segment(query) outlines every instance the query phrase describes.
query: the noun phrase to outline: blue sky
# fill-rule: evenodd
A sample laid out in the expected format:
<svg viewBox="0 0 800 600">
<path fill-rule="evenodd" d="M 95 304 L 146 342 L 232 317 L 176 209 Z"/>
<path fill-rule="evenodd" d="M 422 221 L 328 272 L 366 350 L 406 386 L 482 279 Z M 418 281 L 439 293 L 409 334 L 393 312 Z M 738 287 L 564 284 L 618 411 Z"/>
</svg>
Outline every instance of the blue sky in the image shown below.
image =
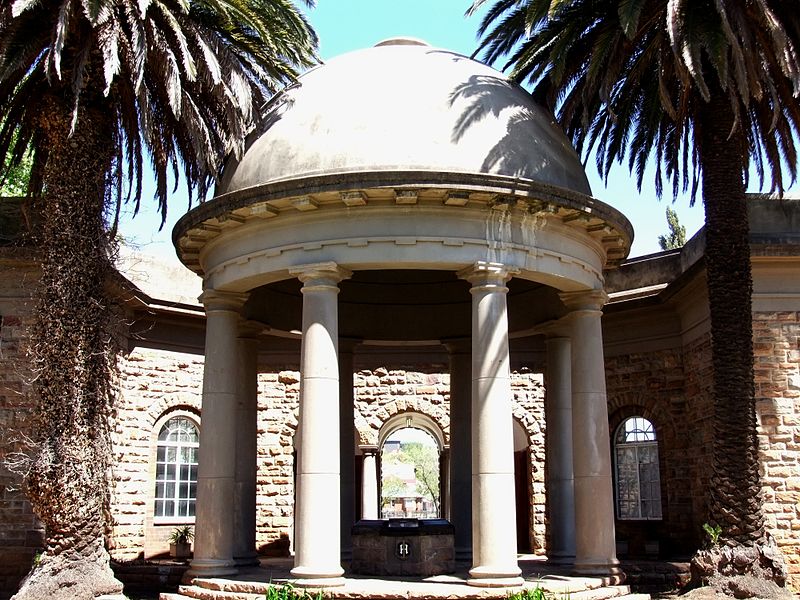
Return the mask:
<svg viewBox="0 0 800 600">
<path fill-rule="evenodd" d="M 324 60 L 346 52 L 370 46 L 384 39 L 399 36 L 419 37 L 434 46 L 442 47 L 469 55 L 476 47 L 476 33 L 480 21 L 479 17 L 464 18 L 464 14 L 471 2 L 462 0 L 317 0 L 317 6 L 307 13 L 320 38 L 320 56 Z M 607 187 L 598 176 L 594 163 L 590 159 L 587 170 L 594 196 L 622 211 L 634 225 L 635 237 L 631 257 L 659 251 L 657 236 L 667 232 L 665 209 L 672 201 L 671 195 L 658 202 L 653 189 L 653 174 L 645 175 L 642 194 L 637 191 L 635 183 L 624 164 L 613 168 Z M 167 224 L 158 232 L 160 220 L 155 213 L 152 197 L 152 183 L 148 182 L 142 198 L 142 209 L 135 219 L 124 216 L 120 231 L 130 243 L 144 252 L 157 255 L 171 261 L 177 261 L 171 242 L 171 229 L 175 222 L 186 210 L 188 202 L 185 190 L 181 187 L 171 200 Z M 673 205 L 690 238 L 703 224 L 701 201 L 690 209 L 687 198 L 681 197 Z"/>
</svg>

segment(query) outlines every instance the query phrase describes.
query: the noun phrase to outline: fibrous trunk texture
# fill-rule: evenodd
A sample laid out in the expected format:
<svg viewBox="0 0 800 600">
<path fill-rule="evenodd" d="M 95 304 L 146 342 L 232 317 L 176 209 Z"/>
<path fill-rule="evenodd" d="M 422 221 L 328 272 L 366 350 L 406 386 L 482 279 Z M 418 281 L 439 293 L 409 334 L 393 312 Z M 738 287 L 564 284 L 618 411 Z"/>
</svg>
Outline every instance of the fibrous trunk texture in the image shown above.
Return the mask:
<svg viewBox="0 0 800 600">
<path fill-rule="evenodd" d="M 752 288 L 747 204 L 743 177 L 746 143 L 740 131 L 732 134 L 734 121 L 727 95 L 718 89 L 706 107 L 697 133 L 703 177 L 703 195 L 706 219 L 706 263 L 711 322 L 713 379 L 713 459 L 709 499 L 709 521 L 721 527 L 721 542 L 728 547 L 729 560 L 716 560 L 707 552 L 698 554 L 693 565 L 698 572 L 705 570 L 704 580 L 711 581 L 709 567 L 719 575 L 734 576 L 734 572 L 720 573 L 731 563 L 737 563 L 736 577 L 751 575 L 758 579 L 770 579 L 783 586 L 786 574 L 785 566 L 777 549 L 765 539 L 760 478 L 758 468 L 758 446 L 753 379 Z"/>
<path fill-rule="evenodd" d="M 110 307 L 104 285 L 111 269 L 104 215 L 106 194 L 104 181 L 112 158 L 106 149 L 111 133 L 109 115 L 101 110 L 82 108 L 74 133 L 70 136 L 71 103 L 53 94 L 40 123 L 46 134 L 49 155 L 44 178 L 42 249 L 42 275 L 38 296 L 38 308 L 31 343 L 37 401 L 31 465 L 25 484 L 34 509 L 46 527 L 46 547 L 14 598 L 18 600 L 86 599 L 121 591 L 122 585 L 113 577 L 105 544 L 109 494 L 111 383 L 114 355 L 109 330 Z"/>
</svg>

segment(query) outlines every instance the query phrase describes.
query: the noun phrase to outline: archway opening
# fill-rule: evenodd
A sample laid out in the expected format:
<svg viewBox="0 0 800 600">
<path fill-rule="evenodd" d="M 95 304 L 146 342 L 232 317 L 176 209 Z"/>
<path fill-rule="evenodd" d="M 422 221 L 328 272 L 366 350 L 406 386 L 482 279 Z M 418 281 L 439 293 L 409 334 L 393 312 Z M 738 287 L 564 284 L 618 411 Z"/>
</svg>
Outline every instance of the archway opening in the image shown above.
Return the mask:
<svg viewBox="0 0 800 600">
<path fill-rule="evenodd" d="M 381 447 L 381 518 L 411 518 L 432 519 L 441 517 L 441 503 L 440 450 L 439 445 L 433 435 L 424 429 L 411 426 L 405 426 L 395 430 L 386 437 Z"/>
</svg>

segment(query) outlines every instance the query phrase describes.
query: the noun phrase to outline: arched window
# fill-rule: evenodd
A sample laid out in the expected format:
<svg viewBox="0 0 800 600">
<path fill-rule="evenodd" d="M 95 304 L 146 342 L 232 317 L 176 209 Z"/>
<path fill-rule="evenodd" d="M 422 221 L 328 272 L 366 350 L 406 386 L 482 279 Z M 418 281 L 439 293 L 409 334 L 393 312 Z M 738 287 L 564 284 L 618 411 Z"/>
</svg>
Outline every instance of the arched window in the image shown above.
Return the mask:
<svg viewBox="0 0 800 600">
<path fill-rule="evenodd" d="M 195 516 L 195 505 L 197 478 L 199 436 L 197 426 L 187 417 L 174 417 L 165 422 L 158 435 L 155 493 L 155 518 L 172 518 L 183 519 Z"/>
<path fill-rule="evenodd" d="M 644 418 L 636 416 L 627 419 L 618 427 L 614 441 L 616 476 L 616 494 L 617 514 L 619 519 L 634 520 L 656 520 L 662 518 L 658 448 L 655 431 L 651 422 Z"/>
</svg>

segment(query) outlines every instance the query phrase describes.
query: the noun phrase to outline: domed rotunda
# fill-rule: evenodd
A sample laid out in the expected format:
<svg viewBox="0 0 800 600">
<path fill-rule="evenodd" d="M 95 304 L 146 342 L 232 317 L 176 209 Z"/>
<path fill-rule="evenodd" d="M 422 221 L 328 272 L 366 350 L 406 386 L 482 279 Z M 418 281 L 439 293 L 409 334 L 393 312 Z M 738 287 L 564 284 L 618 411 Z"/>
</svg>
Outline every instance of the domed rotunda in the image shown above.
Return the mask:
<svg viewBox="0 0 800 600">
<path fill-rule="evenodd" d="M 615 209 L 593 198 L 580 160 L 551 115 L 504 75 L 467 57 L 403 37 L 336 58 L 307 72 L 266 104 L 262 126 L 249 137 L 243 156 L 226 164 L 214 198 L 185 214 L 172 234 L 181 261 L 203 278 L 207 327 L 195 543 L 191 573 L 198 576 L 228 575 L 254 556 L 256 413 L 241 408 L 255 402 L 257 370 L 254 341 L 298 349 L 301 364 L 294 517 L 294 574 L 299 585 L 332 586 L 342 584 L 342 549 L 354 520 L 353 498 L 363 493 L 353 484 L 352 353 L 391 347 L 410 355 L 433 347 L 450 356 L 450 441 L 446 513 L 455 530 L 455 552 L 472 558 L 469 583 L 480 586 L 513 586 L 521 582 L 517 566 L 510 370 L 516 353 L 539 352 L 546 355 L 548 392 L 559 409 L 547 413 L 550 520 L 551 554 L 567 556 L 578 573 L 613 576 L 619 573 L 615 552 L 612 482 L 600 316 L 605 301 L 604 274 L 627 256 L 633 235 L 629 221 Z M 370 496 L 358 516 L 369 516 Z"/>
</svg>

